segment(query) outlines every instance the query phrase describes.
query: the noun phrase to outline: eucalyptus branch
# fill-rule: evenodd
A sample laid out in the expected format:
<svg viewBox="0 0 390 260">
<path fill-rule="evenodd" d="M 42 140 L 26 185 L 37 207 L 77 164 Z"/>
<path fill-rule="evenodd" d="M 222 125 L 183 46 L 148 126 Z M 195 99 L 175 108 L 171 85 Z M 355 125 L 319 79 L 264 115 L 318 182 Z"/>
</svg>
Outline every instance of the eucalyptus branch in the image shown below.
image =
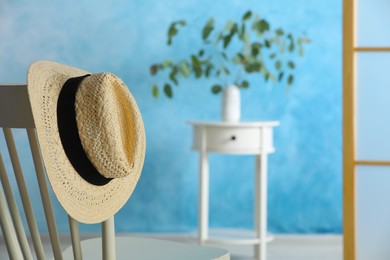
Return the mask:
<svg viewBox="0 0 390 260">
<path fill-rule="evenodd" d="M 183 78 L 195 77 L 196 79 L 205 78 L 215 78 L 221 80 L 225 86 L 228 85 L 228 76 L 231 68 L 238 68 L 234 83 L 241 88 L 248 88 L 251 84 L 246 80 L 240 81 L 242 74 L 257 74 L 262 77 L 266 81 L 271 80 L 279 82 L 284 82 L 290 87 L 294 81 L 294 72 L 296 65 L 294 61 L 297 56 L 302 56 L 304 51 L 304 47 L 310 40 L 301 36 L 297 37 L 291 33 L 286 33 L 281 27 L 273 31 L 270 24 L 266 19 L 254 14 L 248 10 L 239 21 L 226 21 L 224 28 L 217 29 L 215 25 L 215 21 L 213 17 L 208 19 L 201 30 L 200 34 L 204 47 L 212 45 L 213 51 L 207 57 L 210 48 L 203 48 L 180 61 L 175 62 L 168 60 L 154 64 L 150 68 L 150 74 L 154 76 L 163 71 L 167 71 L 168 79 L 162 83 L 160 88 L 157 84 L 152 84 L 152 90 L 153 96 L 158 97 L 161 88 L 167 97 L 173 98 L 173 90 L 172 85 L 178 86 Z M 167 44 L 171 45 L 174 39 L 187 25 L 186 20 L 179 20 L 171 23 L 168 28 L 167 39 Z M 224 85 L 216 84 L 211 87 L 212 93 L 216 94 L 222 91 Z M 286 51 L 289 55 L 288 61 L 285 56 Z M 266 62 L 274 65 L 268 67 Z M 234 55 L 230 56 L 233 51 Z"/>
</svg>

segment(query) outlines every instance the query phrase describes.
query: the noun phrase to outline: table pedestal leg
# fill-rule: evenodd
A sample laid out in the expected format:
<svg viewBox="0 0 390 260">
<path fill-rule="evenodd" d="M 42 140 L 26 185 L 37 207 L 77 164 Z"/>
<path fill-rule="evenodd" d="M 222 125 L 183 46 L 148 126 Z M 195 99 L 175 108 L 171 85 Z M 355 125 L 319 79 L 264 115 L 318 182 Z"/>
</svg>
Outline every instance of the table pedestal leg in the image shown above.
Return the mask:
<svg viewBox="0 0 390 260">
<path fill-rule="evenodd" d="M 202 145 L 199 160 L 200 173 L 199 176 L 199 212 L 198 216 L 199 216 L 198 230 L 199 244 L 203 244 L 208 238 L 208 231 L 209 209 L 209 170 L 208 155 L 206 149 L 206 143 L 204 131 L 202 131 Z"/>
<path fill-rule="evenodd" d="M 255 229 L 256 237 L 260 239 L 260 244 L 255 246 L 255 258 L 261 260 L 266 260 L 266 250 L 267 222 L 267 163 L 266 152 L 256 156 L 255 184 L 255 200 L 254 198 L 255 203 L 254 207 Z"/>
</svg>

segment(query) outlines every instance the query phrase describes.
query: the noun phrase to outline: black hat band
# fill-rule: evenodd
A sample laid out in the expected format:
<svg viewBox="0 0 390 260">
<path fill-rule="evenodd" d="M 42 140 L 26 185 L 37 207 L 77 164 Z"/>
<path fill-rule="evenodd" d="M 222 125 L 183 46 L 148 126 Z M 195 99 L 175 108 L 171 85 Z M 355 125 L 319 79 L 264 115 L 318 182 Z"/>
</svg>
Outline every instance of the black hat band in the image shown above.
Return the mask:
<svg viewBox="0 0 390 260">
<path fill-rule="evenodd" d="M 77 89 L 84 78 L 90 76 L 90 74 L 78 77 L 70 78 L 66 81 L 61 90 L 58 98 L 57 107 L 57 118 L 59 134 L 63 148 L 70 162 L 78 174 L 86 181 L 94 185 L 102 186 L 110 182 L 113 178 L 107 178 L 100 174 L 88 158 L 83 148 L 77 127 L 75 105 Z"/>
</svg>

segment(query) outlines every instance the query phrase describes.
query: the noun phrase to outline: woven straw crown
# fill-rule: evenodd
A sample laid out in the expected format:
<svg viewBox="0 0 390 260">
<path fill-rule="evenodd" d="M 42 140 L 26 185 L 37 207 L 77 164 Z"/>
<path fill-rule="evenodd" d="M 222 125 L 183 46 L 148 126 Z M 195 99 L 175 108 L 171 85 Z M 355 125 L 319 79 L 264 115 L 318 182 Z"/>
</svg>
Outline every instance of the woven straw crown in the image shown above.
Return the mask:
<svg viewBox="0 0 390 260">
<path fill-rule="evenodd" d="M 127 103 L 125 98 L 118 93 L 119 85 L 118 79 L 115 75 L 108 73 L 98 73 L 85 78 L 81 83 L 77 92 L 75 108 L 77 125 L 82 145 L 89 159 L 101 174 L 107 178 L 118 178 L 128 176 L 134 167 L 135 153 L 134 149 L 139 141 L 135 136 L 134 129 L 130 126 L 133 120 L 133 116 L 130 107 Z"/>
</svg>

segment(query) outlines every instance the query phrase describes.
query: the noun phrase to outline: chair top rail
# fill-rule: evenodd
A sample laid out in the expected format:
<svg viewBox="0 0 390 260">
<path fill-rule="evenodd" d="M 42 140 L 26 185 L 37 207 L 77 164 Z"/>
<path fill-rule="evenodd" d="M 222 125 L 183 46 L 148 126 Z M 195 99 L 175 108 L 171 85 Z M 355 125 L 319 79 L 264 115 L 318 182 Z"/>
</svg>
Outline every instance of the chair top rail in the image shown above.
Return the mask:
<svg viewBox="0 0 390 260">
<path fill-rule="evenodd" d="M 0 84 L 0 111 L 6 111 L 6 113 L 0 113 L 0 127 L 9 128 L 35 128 L 35 126 L 33 118 L 27 90 L 27 84 Z"/>
</svg>

